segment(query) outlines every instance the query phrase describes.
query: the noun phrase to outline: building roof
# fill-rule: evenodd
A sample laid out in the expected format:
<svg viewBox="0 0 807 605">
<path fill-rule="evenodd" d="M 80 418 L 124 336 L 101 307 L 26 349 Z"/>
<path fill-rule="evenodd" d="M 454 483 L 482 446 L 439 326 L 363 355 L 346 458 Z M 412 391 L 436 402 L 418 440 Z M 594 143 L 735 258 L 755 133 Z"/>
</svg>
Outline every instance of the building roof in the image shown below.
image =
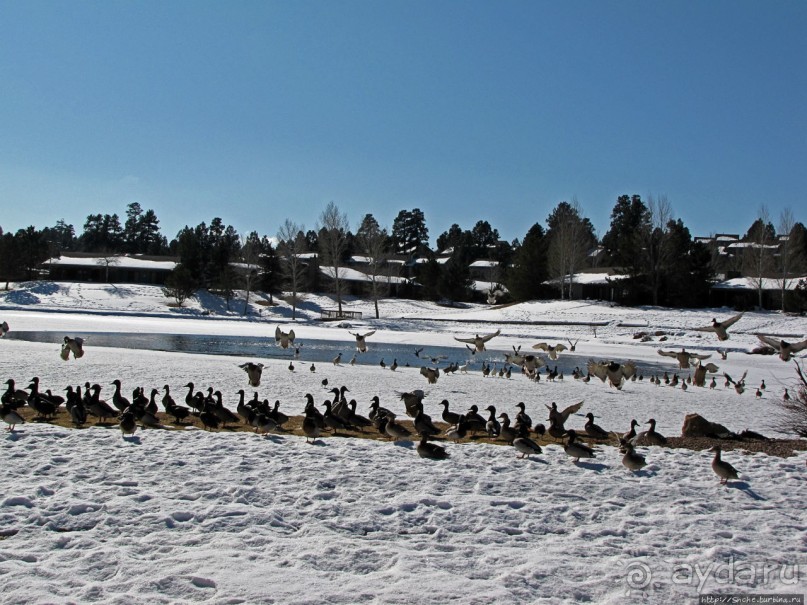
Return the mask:
<svg viewBox="0 0 807 605">
<path fill-rule="evenodd" d="M 174 257 L 159 257 L 143 255 L 124 255 L 80 254 L 64 254 L 60 257 L 47 260 L 43 265 L 50 266 L 93 267 L 107 266 L 119 268 L 164 271 L 173 271 L 179 261 Z"/>
</svg>

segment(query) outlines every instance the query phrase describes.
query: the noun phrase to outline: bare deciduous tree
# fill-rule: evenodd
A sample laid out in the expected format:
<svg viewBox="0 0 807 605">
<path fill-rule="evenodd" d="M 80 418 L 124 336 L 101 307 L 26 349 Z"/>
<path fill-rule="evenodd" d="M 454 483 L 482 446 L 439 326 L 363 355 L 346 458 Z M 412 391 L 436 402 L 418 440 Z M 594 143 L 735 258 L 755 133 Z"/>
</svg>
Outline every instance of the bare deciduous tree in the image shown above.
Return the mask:
<svg viewBox="0 0 807 605">
<path fill-rule="evenodd" d="M 285 277 L 291 289 L 292 319 L 296 319 L 296 309 L 298 301 L 298 293 L 303 284 L 305 269 L 303 256 L 308 250 L 307 241 L 305 235 L 305 227 L 286 219 L 279 229 L 277 234 L 278 242 L 278 251 Z"/>
<path fill-rule="evenodd" d="M 786 309 L 786 295 L 794 279 L 798 277 L 804 269 L 803 242 L 801 241 L 802 231 L 794 229 L 796 222 L 792 209 L 788 207 L 782 210 L 779 221 L 778 230 L 780 235 L 778 265 L 779 284 L 781 291 L 781 308 L 784 313 Z"/>
<path fill-rule="evenodd" d="M 560 287 L 561 299 L 565 298 L 566 292 L 571 300 L 574 276 L 583 265 L 590 246 L 593 244 L 592 229 L 589 220 L 582 218 L 582 208 L 574 197 L 571 203 L 561 201 L 547 220 L 549 230 L 547 234 L 549 242 L 547 254 L 547 263 L 550 276 L 558 280 Z"/>
<path fill-rule="evenodd" d="M 671 261 L 672 249 L 668 244 L 669 234 L 668 224 L 673 218 L 672 206 L 665 194 L 656 199 L 649 195 L 648 200 L 649 223 L 647 231 L 644 235 L 649 284 L 654 305 L 659 305 L 659 294 L 665 275 L 665 270 Z"/>
<path fill-rule="evenodd" d="M 336 296 L 339 316 L 342 316 L 342 295 L 344 274 L 343 257 L 347 247 L 347 237 L 349 226 L 347 215 L 341 212 L 336 204 L 331 200 L 320 215 L 317 229 L 319 237 L 319 247 L 324 266 L 330 267 Z"/>
<path fill-rule="evenodd" d="M 763 204 L 760 208 L 757 218 L 746 235 L 745 248 L 743 258 L 743 270 L 748 279 L 757 291 L 759 308 L 763 309 L 763 294 L 766 276 L 770 275 L 774 269 L 773 256 L 773 251 L 776 247 L 775 242 L 775 232 L 769 218 L 768 208 Z"/>
</svg>

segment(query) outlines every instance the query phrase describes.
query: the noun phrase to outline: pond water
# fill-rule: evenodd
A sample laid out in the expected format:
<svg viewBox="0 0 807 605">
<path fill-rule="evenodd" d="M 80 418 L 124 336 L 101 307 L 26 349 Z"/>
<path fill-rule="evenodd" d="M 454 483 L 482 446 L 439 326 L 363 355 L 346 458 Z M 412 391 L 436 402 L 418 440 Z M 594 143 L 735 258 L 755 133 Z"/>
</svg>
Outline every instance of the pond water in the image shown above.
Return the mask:
<svg viewBox="0 0 807 605">
<path fill-rule="evenodd" d="M 480 369 L 482 361 L 495 362 L 500 366 L 509 350 L 492 348 L 472 356 L 464 346 L 450 347 L 428 346 L 415 355 L 420 346 L 374 342 L 368 341 L 368 352 L 357 354 L 353 339 L 342 341 L 308 339 L 298 348 L 283 349 L 275 344 L 274 338 L 258 337 L 189 334 L 160 334 L 105 332 L 81 333 L 88 350 L 94 347 L 108 347 L 233 356 L 255 359 L 268 358 L 320 363 L 331 362 L 338 353 L 342 352 L 342 363 L 348 363 L 356 352 L 356 364 L 364 365 L 379 365 L 382 359 L 388 365 L 397 359 L 399 365 L 417 367 L 433 364 L 431 358 L 439 358 L 439 367 L 444 367 L 451 362 L 462 364 L 473 357 L 475 369 Z M 65 333 L 52 331 L 11 331 L 4 338 L 60 345 L 63 341 Z M 549 365 L 569 376 L 577 365 L 584 370 L 590 357 L 567 352 L 560 355 L 557 361 L 548 361 Z M 674 364 L 655 364 L 642 362 L 638 364 L 639 371 L 647 376 L 667 370 L 674 373 Z"/>
</svg>

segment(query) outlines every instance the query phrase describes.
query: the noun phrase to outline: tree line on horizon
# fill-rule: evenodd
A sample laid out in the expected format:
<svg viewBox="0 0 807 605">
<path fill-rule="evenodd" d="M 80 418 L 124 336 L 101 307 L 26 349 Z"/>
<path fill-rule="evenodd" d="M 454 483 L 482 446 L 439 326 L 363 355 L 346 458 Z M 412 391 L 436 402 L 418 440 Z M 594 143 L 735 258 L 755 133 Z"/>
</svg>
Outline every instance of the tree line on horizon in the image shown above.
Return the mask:
<svg viewBox="0 0 807 605">
<path fill-rule="evenodd" d="M 286 218 L 273 237 L 253 231 L 244 236 L 218 218 L 182 228 L 170 242 L 161 232 L 155 210 L 144 210 L 137 202 L 127 205 L 124 222 L 117 214 L 90 214 L 86 219 L 81 234 L 63 220 L 41 230 L 33 226 L 9 234 L 0 229 L 0 279 L 7 282 L 38 279 L 44 262 L 63 253 L 82 252 L 111 257 L 124 254 L 178 257 L 180 263 L 165 283 L 180 304 L 200 287 L 219 292 L 229 301 L 236 289 L 267 292 L 270 296 L 288 291 L 295 308 L 301 292 L 318 291 L 327 286 L 334 291 L 340 311 L 344 294 L 371 294 L 377 305 L 378 298 L 390 294 L 391 277 L 406 278 L 395 285 L 395 296 L 454 301 L 520 301 L 573 296 L 573 276 L 587 269 L 606 266 L 627 277 L 619 282 L 619 302 L 630 305 L 647 304 L 681 307 L 708 307 L 710 287 L 716 275 L 745 276 L 757 285 L 761 309 L 764 279 L 775 278 L 781 283 L 781 309 L 803 310 L 807 305 L 807 283 L 790 292 L 787 283 L 807 271 L 807 230 L 788 208 L 782 212 L 775 228 L 764 205 L 742 238 L 741 253 L 726 257 L 717 246 L 695 240 L 682 220 L 674 218 L 672 206 L 665 196 L 643 200 L 640 195 L 621 195 L 613 206 L 609 230 L 599 239 L 577 200 L 559 202 L 543 223 L 535 222 L 521 239 L 505 242 L 488 222 L 480 219 L 470 229 L 454 224 L 436 238 L 436 248 L 431 250 L 425 215 L 420 209 L 400 210 L 389 229 L 381 226 L 372 214 L 366 214 L 353 232 L 347 217 L 333 201 L 326 206 L 311 230 Z M 492 261 L 489 281 L 499 284 L 486 293 L 474 291 L 470 264 L 478 260 Z M 364 292 L 355 292 L 356 285 L 344 276 L 355 256 L 362 257 L 361 270 L 370 277 Z"/>
</svg>

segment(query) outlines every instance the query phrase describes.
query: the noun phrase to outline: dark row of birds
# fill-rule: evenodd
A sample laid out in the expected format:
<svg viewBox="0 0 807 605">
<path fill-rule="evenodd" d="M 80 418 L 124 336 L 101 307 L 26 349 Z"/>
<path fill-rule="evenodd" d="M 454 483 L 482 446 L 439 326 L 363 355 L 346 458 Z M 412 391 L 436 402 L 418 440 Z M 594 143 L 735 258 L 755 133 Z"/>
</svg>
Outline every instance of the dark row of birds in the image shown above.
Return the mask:
<svg viewBox="0 0 807 605">
<path fill-rule="evenodd" d="M 396 414 L 381 405 L 379 396 L 372 397 L 367 417 L 358 413 L 356 399 L 347 400 L 348 387 L 329 389 L 333 396 L 321 404 L 325 411 L 319 411 L 312 394 L 306 393 L 302 430 L 307 442 L 315 442 L 326 430 L 335 435 L 372 429 L 394 441 L 411 439 L 415 434 L 420 438 L 416 450 L 422 458 L 447 459 L 450 453 L 444 447 L 428 440 L 438 437 L 454 441 L 481 433 L 492 439 L 510 443 L 522 458 L 542 453 L 542 448 L 533 437 L 542 438 L 546 436 L 563 443 L 564 451 L 577 462 L 582 458 L 596 458 L 595 449 L 579 440 L 577 430 L 565 428 L 566 421 L 582 407 L 582 401 L 559 410 L 555 402 L 548 406 L 548 427 L 542 423 L 533 423 L 522 401 L 517 404 L 513 422 L 507 413 L 498 413 L 494 405 L 487 406 L 488 418 L 480 415 L 478 406 L 473 405 L 464 413 L 452 411 L 448 400 L 442 400 L 442 421 L 448 425 L 445 429 L 438 428 L 423 407 L 424 391 L 397 393 L 404 405 L 407 416 L 412 417 L 412 429 L 400 423 Z M 139 427 L 162 427 L 157 399 L 177 424 L 184 424 L 190 415 L 197 417 L 205 429 L 225 428 L 232 424 L 245 424 L 260 434 L 282 432 L 290 417 L 279 410 L 280 401 L 260 400 L 257 391 L 249 401 L 243 389 L 237 391 L 239 398 L 235 413 L 224 406 L 221 392 L 209 387 L 206 394 L 195 390 L 193 382 L 184 385 L 188 390 L 182 406 L 175 401 L 167 384 L 161 390 L 153 388 L 147 397 L 142 387 L 134 388 L 131 400 L 121 393 L 121 380 L 113 380 L 114 391 L 110 403 L 100 397 L 102 387 L 98 384 L 65 387 L 66 396 L 55 395 L 49 390 L 40 393 L 40 380 L 35 376 L 26 390 L 18 389 L 13 378 L 6 381 L 7 388 L 0 398 L 0 415 L 10 431 L 24 421 L 18 410 L 24 406 L 30 407 L 39 419 L 53 419 L 63 404 L 75 426 L 84 426 L 92 416 L 100 423 L 117 418 L 122 435 L 133 435 Z M 589 411 L 582 432 L 587 438 L 598 441 L 619 440 L 623 465 L 631 471 L 640 471 L 646 464 L 645 457 L 635 451 L 636 445 L 664 445 L 668 440 L 655 429 L 655 419 L 648 420 L 649 430 L 637 432 L 638 422 L 633 419 L 628 432 L 618 435 L 594 423 L 594 415 Z M 720 459 L 720 452 L 717 446 L 712 467 L 724 482 L 738 476 L 732 467 Z"/>
</svg>

